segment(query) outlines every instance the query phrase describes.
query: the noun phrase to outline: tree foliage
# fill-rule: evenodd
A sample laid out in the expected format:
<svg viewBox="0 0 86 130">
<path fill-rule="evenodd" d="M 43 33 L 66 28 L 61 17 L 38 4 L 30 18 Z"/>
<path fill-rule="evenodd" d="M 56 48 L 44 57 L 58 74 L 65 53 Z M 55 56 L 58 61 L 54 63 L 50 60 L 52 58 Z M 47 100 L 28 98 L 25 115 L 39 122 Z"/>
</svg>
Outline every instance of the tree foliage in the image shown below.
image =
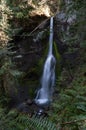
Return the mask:
<svg viewBox="0 0 86 130">
<path fill-rule="evenodd" d="M 73 81 L 65 88 L 60 88 L 60 93 L 58 97 L 53 104 L 50 111 L 49 112 L 49 117 L 45 118 L 39 117 L 41 118 L 39 118 L 34 115 L 31 117 L 28 115 L 24 115 L 26 114 L 19 113 L 15 110 L 12 110 L 8 112 L 8 108 L 5 108 L 8 102 L 9 102 L 9 98 L 6 97 L 5 92 L 7 92 L 7 87 L 11 88 L 13 83 L 14 85 L 16 81 L 18 81 L 19 77 L 21 77 L 22 73 L 16 69 L 16 68 L 12 61 L 10 56 L 8 56 L 14 54 L 8 50 L 5 43 L 5 46 L 0 46 L 0 130 L 52 130 L 85 130 L 86 128 L 86 70 L 85 65 L 86 67 L 85 60 L 86 58 L 84 54 L 85 51 L 81 52 L 83 54 L 82 55 L 79 60 L 80 60 L 81 64 L 77 65 L 77 68 L 73 75 Z M 86 45 L 85 35 L 85 31 L 86 27 L 85 22 L 86 4 L 85 0 L 73 0 L 67 5 L 62 5 L 62 9 L 66 12 L 66 17 L 67 19 L 74 14 L 76 15 L 76 20 L 72 26 L 71 24 L 69 31 L 69 36 L 65 33 L 62 34 L 62 36 L 65 41 L 70 47 L 71 50 L 73 48 L 71 47 L 76 45 L 80 50 L 81 48 L 85 49 Z M 28 16 L 29 11 L 33 9 L 33 8 L 27 5 L 27 1 L 15 0 L 6 0 L 5 7 L 7 7 L 8 8 L 4 9 L 4 14 L 7 14 L 6 15 L 2 15 L 1 19 L 3 19 L 2 17 L 7 15 L 6 24 L 4 24 L 8 26 L 1 30 L 10 38 L 14 35 L 20 30 L 22 29 L 21 24 L 20 26 L 20 21 L 24 19 L 29 19 L 29 14 Z M 59 82 L 64 84 L 64 77 L 61 76 L 61 78 Z M 60 59 L 60 54 L 59 56 L 57 51 L 56 53 L 58 59 Z M 57 81 L 56 86 L 60 85 Z M 54 43 L 54 47 L 56 47 L 55 45 Z"/>
</svg>

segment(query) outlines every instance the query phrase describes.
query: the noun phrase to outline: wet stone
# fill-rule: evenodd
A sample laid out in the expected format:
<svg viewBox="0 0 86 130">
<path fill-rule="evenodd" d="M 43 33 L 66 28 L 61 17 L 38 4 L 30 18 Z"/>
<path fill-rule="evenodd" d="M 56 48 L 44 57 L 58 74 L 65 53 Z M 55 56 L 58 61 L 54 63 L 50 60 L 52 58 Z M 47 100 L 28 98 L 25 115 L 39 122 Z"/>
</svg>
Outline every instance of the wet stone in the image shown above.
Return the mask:
<svg viewBox="0 0 86 130">
<path fill-rule="evenodd" d="M 33 103 L 33 101 L 29 99 L 26 101 L 27 106 L 28 105 L 32 105 Z"/>
</svg>

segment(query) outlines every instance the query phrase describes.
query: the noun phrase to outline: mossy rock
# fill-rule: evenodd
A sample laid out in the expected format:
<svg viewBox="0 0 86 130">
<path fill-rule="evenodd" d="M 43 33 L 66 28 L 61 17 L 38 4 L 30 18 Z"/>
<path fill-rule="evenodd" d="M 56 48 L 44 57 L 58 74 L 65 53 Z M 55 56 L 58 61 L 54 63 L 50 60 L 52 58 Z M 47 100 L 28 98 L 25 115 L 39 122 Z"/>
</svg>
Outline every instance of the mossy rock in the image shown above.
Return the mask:
<svg viewBox="0 0 86 130">
<path fill-rule="evenodd" d="M 62 61 L 61 57 L 60 52 L 59 54 L 58 48 L 55 42 L 53 44 L 54 50 L 53 48 L 54 52 L 54 55 L 56 59 L 56 77 L 60 76 L 61 72 L 61 59 Z"/>
</svg>

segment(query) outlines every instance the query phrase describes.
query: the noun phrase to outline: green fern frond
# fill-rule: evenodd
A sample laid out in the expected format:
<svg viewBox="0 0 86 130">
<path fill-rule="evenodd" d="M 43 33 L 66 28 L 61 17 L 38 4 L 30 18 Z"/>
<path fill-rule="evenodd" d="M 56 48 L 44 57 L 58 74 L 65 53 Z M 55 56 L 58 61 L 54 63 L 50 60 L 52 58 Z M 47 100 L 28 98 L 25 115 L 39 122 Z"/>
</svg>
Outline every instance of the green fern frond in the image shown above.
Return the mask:
<svg viewBox="0 0 86 130">
<path fill-rule="evenodd" d="M 31 118 L 27 115 L 23 114 L 19 114 L 16 110 L 12 110 L 7 114 L 6 115 L 3 109 L 0 109 L 1 110 L 0 113 L 0 118 L 1 116 L 0 121 L 0 128 L 1 128 L 0 130 L 26 130 L 24 129 L 31 130 L 46 130 L 44 129 L 49 130 L 57 130 L 56 127 L 57 126 L 53 123 L 47 118 L 40 117 L 36 117 L 35 115 L 32 117 Z"/>
</svg>

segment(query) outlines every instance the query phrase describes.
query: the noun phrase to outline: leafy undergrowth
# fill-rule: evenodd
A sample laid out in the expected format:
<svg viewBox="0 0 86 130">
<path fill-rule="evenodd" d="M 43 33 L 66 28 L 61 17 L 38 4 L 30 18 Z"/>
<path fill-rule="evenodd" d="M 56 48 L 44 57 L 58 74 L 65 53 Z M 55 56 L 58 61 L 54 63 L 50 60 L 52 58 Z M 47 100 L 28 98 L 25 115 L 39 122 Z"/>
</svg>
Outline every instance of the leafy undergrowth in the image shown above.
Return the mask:
<svg viewBox="0 0 86 130">
<path fill-rule="evenodd" d="M 39 118 L 34 115 L 35 116 L 30 117 L 29 113 L 28 115 L 27 115 L 23 113 L 19 113 L 19 112 L 15 110 L 10 110 L 8 113 L 7 109 L 4 109 L 0 108 L 0 130 L 46 130 L 44 129 L 49 130 L 86 130 L 86 71 L 85 64 L 78 68 L 78 69 L 74 75 L 74 78 L 72 82 L 68 87 L 69 88 L 61 89 L 60 95 L 59 93 L 59 98 L 55 100 L 55 101 L 51 107 L 51 109 L 48 114 L 50 116 L 46 117 L 39 117 Z"/>
<path fill-rule="evenodd" d="M 55 124 L 48 120 L 50 119 L 46 118 L 40 117 L 39 118 L 34 115 L 35 116 L 31 117 L 28 115 L 18 113 L 16 110 L 11 110 L 10 112 L 6 114 L 6 110 L 0 109 L 0 130 L 57 130 L 56 126 L 55 125 Z"/>
<path fill-rule="evenodd" d="M 77 68 L 75 72 L 74 74 L 73 72 L 73 79 L 71 83 L 66 87 L 64 87 L 60 88 L 60 92 L 58 98 L 55 97 L 55 100 L 51 106 L 49 111 L 48 112 L 48 117 L 39 117 L 39 118 L 34 115 L 31 118 L 30 114 L 19 113 L 17 110 L 11 110 L 9 111 L 6 107 L 7 103 L 9 99 L 3 96 L 4 97 L 0 97 L 0 130 L 86 130 L 86 74 L 85 53 L 82 53 L 85 55 L 80 56 L 80 64 Z M 64 84 L 64 80 L 63 80 L 65 76 L 61 77 L 62 80 L 59 82 L 63 82 L 61 83 Z M 5 108 L 5 109 L 3 108 L 4 106 Z M 66 77 L 65 79 L 67 80 Z"/>
<path fill-rule="evenodd" d="M 86 130 L 86 64 L 82 65 L 78 68 L 78 69 L 74 75 L 74 78 L 72 82 L 68 87 L 69 88 L 61 89 L 61 91 L 59 95 L 59 99 L 56 99 L 56 100 L 53 104 L 52 110 L 50 112 L 50 117 L 52 121 L 56 124 L 57 128 L 57 130 Z"/>
</svg>

